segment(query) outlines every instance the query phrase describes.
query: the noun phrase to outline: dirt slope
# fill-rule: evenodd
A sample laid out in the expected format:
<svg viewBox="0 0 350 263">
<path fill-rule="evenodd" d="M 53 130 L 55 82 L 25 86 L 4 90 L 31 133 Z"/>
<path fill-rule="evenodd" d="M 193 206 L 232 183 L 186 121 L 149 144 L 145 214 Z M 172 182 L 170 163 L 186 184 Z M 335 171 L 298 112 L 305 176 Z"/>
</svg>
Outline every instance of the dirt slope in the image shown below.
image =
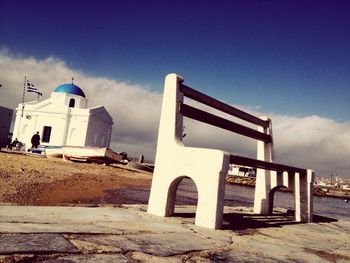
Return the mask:
<svg viewBox="0 0 350 263">
<path fill-rule="evenodd" d="M 60 159 L 50 159 L 28 156 L 20 154 L 10 154 L 0 152 L 0 203 L 9 203 L 19 205 L 52 205 L 75 204 L 97 204 L 110 203 L 114 204 L 129 203 L 127 199 L 114 193 L 119 189 L 145 187 L 150 187 L 151 179 L 151 175 L 125 169 L 122 166 L 118 167 L 95 164 L 77 163 L 67 162 Z M 109 198 L 105 198 L 108 194 Z"/>
</svg>

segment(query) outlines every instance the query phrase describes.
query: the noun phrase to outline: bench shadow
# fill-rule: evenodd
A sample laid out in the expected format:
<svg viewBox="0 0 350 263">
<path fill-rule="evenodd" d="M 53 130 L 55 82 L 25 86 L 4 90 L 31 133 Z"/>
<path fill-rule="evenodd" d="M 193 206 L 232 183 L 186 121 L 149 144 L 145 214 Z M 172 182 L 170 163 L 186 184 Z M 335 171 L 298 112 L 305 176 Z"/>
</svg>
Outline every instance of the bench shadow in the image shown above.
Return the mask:
<svg viewBox="0 0 350 263">
<path fill-rule="evenodd" d="M 294 211 L 292 210 L 287 211 L 289 212 L 283 213 L 278 212 L 271 215 L 262 215 L 240 212 L 234 212 L 224 213 L 223 218 L 222 225 L 221 229 L 226 230 L 232 230 L 241 231 L 261 228 L 276 227 L 281 227 L 285 225 L 305 224 L 300 222 L 296 222 L 294 219 Z M 313 219 L 313 223 L 324 223 L 337 222 L 337 219 L 318 215 L 314 215 Z M 173 214 L 174 217 L 186 218 L 187 219 L 192 219 L 194 224 L 195 217 L 195 213 L 191 212 L 178 212 Z"/>
<path fill-rule="evenodd" d="M 236 211 L 229 210 L 223 213 L 222 229 L 235 230 L 241 231 L 251 229 L 274 227 L 281 227 L 285 225 L 302 224 L 302 223 L 294 221 L 294 215 L 295 211 L 291 209 L 283 210 L 275 209 L 274 214 L 266 216 L 264 215 L 253 214 L 252 211 L 249 212 L 241 210 Z M 112 190 L 107 190 L 104 198 L 103 199 L 104 203 L 116 204 L 120 203 L 127 204 L 140 204 L 147 205 L 149 197 L 149 188 L 139 187 L 141 188 Z M 197 200 L 191 196 L 177 196 L 175 210 L 172 216 L 186 219 L 187 222 L 194 224 Z M 324 223 L 337 222 L 338 220 L 334 218 L 331 218 L 314 214 L 313 219 L 313 223 Z"/>
<path fill-rule="evenodd" d="M 316 223 L 323 223 L 338 222 L 338 219 L 328 217 L 317 215 L 313 215 L 313 222 Z"/>
<path fill-rule="evenodd" d="M 287 225 L 303 224 L 305 223 L 295 221 L 294 212 L 295 211 L 291 211 L 286 213 L 276 213 L 267 216 L 263 215 L 248 214 L 240 213 L 230 213 L 224 214 L 222 227 L 223 229 L 238 230 L 252 229 L 274 227 L 281 227 Z M 326 217 L 318 215 L 314 215 L 313 219 L 313 223 L 325 223 L 336 222 L 339 220 L 332 218 Z"/>
</svg>

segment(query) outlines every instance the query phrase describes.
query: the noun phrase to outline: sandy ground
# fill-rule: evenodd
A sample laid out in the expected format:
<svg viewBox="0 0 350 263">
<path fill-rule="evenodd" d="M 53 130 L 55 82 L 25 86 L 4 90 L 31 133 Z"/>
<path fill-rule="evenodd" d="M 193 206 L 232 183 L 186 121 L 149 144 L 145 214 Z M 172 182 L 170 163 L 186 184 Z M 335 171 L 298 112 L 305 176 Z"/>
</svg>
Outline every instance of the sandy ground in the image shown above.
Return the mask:
<svg viewBox="0 0 350 263">
<path fill-rule="evenodd" d="M 10 154 L 0 152 L 0 203 L 19 205 L 49 205 L 90 204 L 112 204 L 133 203 L 122 196 L 117 194 L 117 190 L 129 188 L 140 188 L 150 187 L 151 181 L 151 175 L 148 173 L 143 173 L 126 169 L 121 166 L 106 166 L 98 164 L 76 163 L 64 161 L 61 159 L 49 159 L 23 155 L 21 154 Z"/>
</svg>

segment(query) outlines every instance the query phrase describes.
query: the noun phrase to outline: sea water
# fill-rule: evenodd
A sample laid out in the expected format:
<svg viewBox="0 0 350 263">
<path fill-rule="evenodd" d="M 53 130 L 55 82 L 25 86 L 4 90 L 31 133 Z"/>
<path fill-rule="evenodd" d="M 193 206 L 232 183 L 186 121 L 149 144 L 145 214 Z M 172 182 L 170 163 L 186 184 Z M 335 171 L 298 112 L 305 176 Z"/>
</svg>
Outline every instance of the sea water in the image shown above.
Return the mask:
<svg viewBox="0 0 350 263">
<path fill-rule="evenodd" d="M 350 220 L 350 200 L 346 203 L 344 199 L 339 198 L 314 196 L 314 214 L 333 218 L 338 219 L 345 219 Z M 255 188 L 246 186 L 236 185 L 226 185 L 225 198 L 225 202 L 227 205 L 240 206 L 253 206 Z M 279 191 L 275 193 L 274 202 L 274 207 L 280 207 L 290 209 L 294 209 L 294 197 L 293 193 L 289 192 L 283 192 Z"/>
<path fill-rule="evenodd" d="M 314 214 L 331 218 L 336 219 L 350 220 L 350 200 L 346 203 L 344 199 L 328 197 L 322 197 L 314 196 Z M 254 207 L 254 194 L 255 188 L 241 185 L 226 184 L 225 191 L 225 205 L 235 207 L 239 206 L 248 207 Z M 190 179 L 185 179 L 179 184 L 176 197 L 176 204 L 197 205 L 197 190 L 195 184 Z M 147 204 L 148 202 L 150 190 L 149 188 L 141 188 L 137 189 L 126 189 L 118 190 L 117 193 L 133 203 L 140 203 Z M 279 191 L 275 193 L 274 202 L 274 207 L 286 208 L 287 209 L 294 209 L 294 198 L 292 193 Z M 113 195 L 111 197 L 107 197 L 106 201 L 110 202 L 115 199 Z"/>
<path fill-rule="evenodd" d="M 328 217 L 336 219 L 343 219 L 350 220 L 350 200 L 347 202 L 343 199 L 338 198 L 314 196 L 314 214 Z M 230 184 L 226 184 L 225 191 L 225 205 L 236 207 L 234 206 L 254 207 L 254 196 L 255 188 L 253 187 Z M 177 204 L 196 204 L 197 192 L 194 183 L 188 180 L 183 180 L 178 188 Z M 274 207 L 277 207 L 289 209 L 294 209 L 294 197 L 292 192 L 288 192 L 276 191 L 274 199 Z"/>
</svg>

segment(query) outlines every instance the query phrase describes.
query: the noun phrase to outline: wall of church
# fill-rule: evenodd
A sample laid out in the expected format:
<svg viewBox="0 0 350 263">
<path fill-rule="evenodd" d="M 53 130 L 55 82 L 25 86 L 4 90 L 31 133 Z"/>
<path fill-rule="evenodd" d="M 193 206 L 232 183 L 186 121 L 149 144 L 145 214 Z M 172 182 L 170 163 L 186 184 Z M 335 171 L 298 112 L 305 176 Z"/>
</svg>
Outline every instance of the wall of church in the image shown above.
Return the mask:
<svg viewBox="0 0 350 263">
<path fill-rule="evenodd" d="M 42 113 L 28 111 L 24 111 L 23 117 L 21 117 L 22 113 L 21 111 L 17 111 L 15 124 L 14 129 L 13 136 L 25 144 L 25 148 L 27 149 L 31 147 L 31 137 L 38 131 L 41 138 L 40 145 L 62 145 L 65 130 L 64 130 L 66 122 L 66 115 L 62 114 Z M 46 130 L 46 134 L 44 134 L 44 130 Z"/>
<path fill-rule="evenodd" d="M 70 105 L 71 100 L 74 100 L 74 108 L 86 109 L 87 107 L 87 99 L 80 96 L 70 95 L 65 97 L 65 103 L 64 103 L 68 108 Z"/>
<path fill-rule="evenodd" d="M 45 145 L 58 146 L 62 145 L 62 143 L 65 131 L 66 119 L 66 115 L 64 114 L 52 114 L 48 113 L 46 114 L 40 115 L 37 120 L 36 127 L 38 132 L 39 131 L 40 132 L 41 140 L 41 145 Z M 44 134 L 44 129 L 48 129 L 50 130 L 49 134 Z"/>
<path fill-rule="evenodd" d="M 86 146 L 103 147 L 109 147 L 110 145 L 111 134 L 112 130 L 112 126 L 111 124 L 104 121 L 91 115 L 89 119 L 89 123 L 87 135 L 85 144 Z"/>
<path fill-rule="evenodd" d="M 51 95 L 52 98 L 56 104 L 65 105 L 63 106 L 69 107 L 71 99 L 75 100 L 74 101 L 74 108 L 86 109 L 87 107 L 88 100 L 86 98 L 79 96 L 71 94 L 67 95 L 68 94 L 64 93 L 53 92 Z"/>
<path fill-rule="evenodd" d="M 22 115 L 22 104 L 18 105 L 14 130 L 14 137 L 17 137 L 21 142 L 25 143 L 25 150 L 31 148 L 31 137 L 38 131 L 41 138 L 40 144 L 44 146 L 82 146 L 109 147 L 111 136 L 113 120 L 104 107 L 101 106 L 89 109 L 86 108 L 88 100 L 86 98 L 72 94 L 53 92 L 50 98 L 46 100 L 38 102 L 31 102 L 25 103 L 25 108 Z"/>
<path fill-rule="evenodd" d="M 86 146 L 85 143 L 87 134 L 88 124 L 88 116 L 71 116 L 69 126 L 67 130 L 67 136 L 66 141 L 63 145 L 76 146 Z"/>
<path fill-rule="evenodd" d="M 85 110 L 80 109 L 79 111 L 75 110 L 76 115 L 53 113 L 40 112 L 40 114 L 26 110 L 24 112 L 23 117 L 21 117 L 21 110 L 17 111 L 13 137 L 18 139 L 25 144 L 25 148 L 27 149 L 31 147 L 31 138 L 38 130 L 41 138 L 41 145 L 48 146 L 59 146 L 63 145 L 76 146 L 85 146 L 108 147 L 110 143 L 111 130 L 112 126 L 96 118 L 89 116 Z M 46 133 L 49 129 L 49 134 Z"/>
<path fill-rule="evenodd" d="M 13 138 L 18 138 L 18 140 L 25 144 L 26 149 L 31 147 L 31 139 L 32 135 L 36 132 L 35 127 L 35 121 L 32 120 L 32 116 L 30 115 L 25 111 L 23 113 L 23 117 L 22 114 L 22 110 L 17 110 L 16 114 L 16 118 L 13 133 Z"/>
</svg>

